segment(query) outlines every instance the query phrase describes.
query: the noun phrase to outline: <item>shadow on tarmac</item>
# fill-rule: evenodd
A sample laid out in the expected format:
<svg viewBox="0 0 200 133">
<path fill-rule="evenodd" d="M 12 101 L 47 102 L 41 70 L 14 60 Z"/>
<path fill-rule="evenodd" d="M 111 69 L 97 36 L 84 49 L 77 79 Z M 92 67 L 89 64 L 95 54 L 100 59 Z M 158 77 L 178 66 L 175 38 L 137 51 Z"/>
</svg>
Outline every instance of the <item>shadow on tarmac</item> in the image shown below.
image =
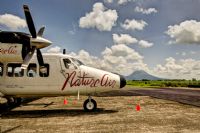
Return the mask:
<svg viewBox="0 0 200 133">
<path fill-rule="evenodd" d="M 8 112 L 15 108 L 19 107 L 19 105 L 10 106 L 6 103 L 2 103 L 4 104 L 0 104 L 0 116 L 4 113 Z M 30 102 L 40 99 L 41 98 L 35 97 L 33 98 L 25 98 L 23 99 L 21 104 L 23 105 L 24 104 L 25 105 Z"/>
<path fill-rule="evenodd" d="M 41 110 L 24 110 L 10 111 L 6 113 L 3 113 L 1 117 L 3 119 L 24 118 L 46 118 L 50 117 L 69 116 L 77 116 L 90 115 L 107 114 L 112 113 L 116 113 L 119 111 L 115 110 L 105 110 L 102 108 L 98 108 L 96 111 L 92 112 L 87 112 L 82 109 L 63 109 Z"/>
</svg>

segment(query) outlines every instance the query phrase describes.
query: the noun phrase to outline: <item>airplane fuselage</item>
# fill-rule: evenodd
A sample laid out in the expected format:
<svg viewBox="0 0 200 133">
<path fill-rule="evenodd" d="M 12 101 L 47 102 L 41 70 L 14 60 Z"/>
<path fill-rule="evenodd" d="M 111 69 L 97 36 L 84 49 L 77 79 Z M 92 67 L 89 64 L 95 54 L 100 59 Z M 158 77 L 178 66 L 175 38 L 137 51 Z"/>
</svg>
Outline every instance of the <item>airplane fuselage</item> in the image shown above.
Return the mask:
<svg viewBox="0 0 200 133">
<path fill-rule="evenodd" d="M 26 70 L 21 70 L 21 62 L 5 62 L 0 64 L 1 68 L 0 81 L 0 92 L 3 97 L 10 96 L 19 97 L 36 96 L 52 96 L 73 95 L 77 95 L 78 92 L 83 95 L 92 94 L 98 92 L 102 92 L 119 89 L 119 88 L 124 86 L 119 84 L 122 82 L 119 75 L 101 70 L 83 65 L 80 61 L 74 58 L 67 55 L 59 54 L 44 54 L 44 59 L 45 67 L 41 68 L 37 62 L 36 58 L 34 56 Z"/>
</svg>

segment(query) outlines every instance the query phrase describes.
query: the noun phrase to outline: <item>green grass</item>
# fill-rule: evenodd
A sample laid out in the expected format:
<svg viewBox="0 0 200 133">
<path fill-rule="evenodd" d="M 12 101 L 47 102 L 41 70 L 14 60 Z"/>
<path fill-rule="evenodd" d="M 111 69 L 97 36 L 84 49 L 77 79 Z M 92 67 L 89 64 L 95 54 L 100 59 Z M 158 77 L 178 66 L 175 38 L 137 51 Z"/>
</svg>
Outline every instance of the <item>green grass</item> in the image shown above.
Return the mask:
<svg viewBox="0 0 200 133">
<path fill-rule="evenodd" d="M 150 80 L 129 80 L 128 82 L 127 80 L 127 85 L 141 87 L 185 87 L 200 88 L 200 80 L 154 80 L 156 81 Z"/>
</svg>

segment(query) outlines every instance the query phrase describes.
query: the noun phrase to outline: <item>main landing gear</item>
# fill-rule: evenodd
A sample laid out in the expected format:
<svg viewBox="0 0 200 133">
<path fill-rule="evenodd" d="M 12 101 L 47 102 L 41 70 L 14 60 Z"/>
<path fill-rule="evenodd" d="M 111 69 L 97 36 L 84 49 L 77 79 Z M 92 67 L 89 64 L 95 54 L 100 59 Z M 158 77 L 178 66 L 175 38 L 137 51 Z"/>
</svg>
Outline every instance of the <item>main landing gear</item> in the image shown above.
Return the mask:
<svg viewBox="0 0 200 133">
<path fill-rule="evenodd" d="M 5 99 L 7 99 L 7 104 L 10 106 L 17 106 L 21 105 L 22 99 L 22 98 L 17 97 L 19 98 L 13 97 L 9 97 Z"/>
<path fill-rule="evenodd" d="M 86 99 L 83 105 L 85 111 L 87 111 L 91 112 L 96 110 L 97 108 L 97 104 L 95 100 L 90 97 L 92 96 L 89 96 L 87 100 Z"/>
</svg>

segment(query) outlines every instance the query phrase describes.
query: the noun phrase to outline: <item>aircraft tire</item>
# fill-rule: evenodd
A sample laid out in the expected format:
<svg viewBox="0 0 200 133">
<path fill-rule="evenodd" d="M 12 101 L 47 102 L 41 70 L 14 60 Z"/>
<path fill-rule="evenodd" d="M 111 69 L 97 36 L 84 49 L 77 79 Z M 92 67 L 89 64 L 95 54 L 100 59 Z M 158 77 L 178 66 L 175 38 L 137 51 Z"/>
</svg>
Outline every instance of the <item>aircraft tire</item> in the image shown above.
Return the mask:
<svg viewBox="0 0 200 133">
<path fill-rule="evenodd" d="M 21 103 L 22 99 L 20 98 L 8 97 L 10 98 L 6 98 L 7 100 L 7 104 L 10 106 L 17 106 L 15 105 L 19 106 Z"/>
<path fill-rule="evenodd" d="M 17 97 L 19 98 L 14 98 L 15 104 L 16 105 L 21 105 L 22 99 L 23 98 Z"/>
<path fill-rule="evenodd" d="M 9 98 L 5 98 L 7 99 L 7 103 L 9 106 L 13 106 L 14 104 L 14 98 L 12 97 L 7 97 Z"/>
<path fill-rule="evenodd" d="M 93 99 L 89 100 L 88 98 L 87 101 L 86 99 L 83 105 L 85 111 L 90 112 L 95 111 L 97 108 L 97 104 L 95 100 Z"/>
</svg>

